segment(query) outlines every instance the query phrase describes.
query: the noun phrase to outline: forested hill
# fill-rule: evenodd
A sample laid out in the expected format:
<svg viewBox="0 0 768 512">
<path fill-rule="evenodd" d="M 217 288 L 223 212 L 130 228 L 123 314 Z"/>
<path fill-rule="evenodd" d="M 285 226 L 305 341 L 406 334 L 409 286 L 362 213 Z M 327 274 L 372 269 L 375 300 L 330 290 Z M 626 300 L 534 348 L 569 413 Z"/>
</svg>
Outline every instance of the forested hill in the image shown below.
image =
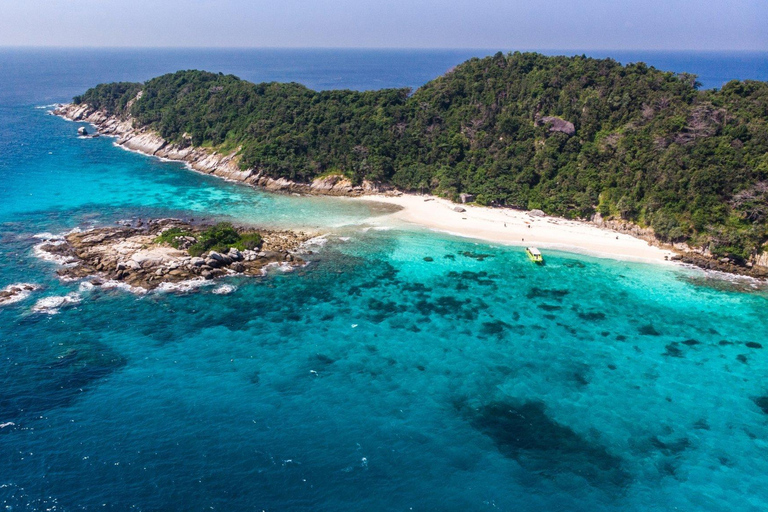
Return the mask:
<svg viewBox="0 0 768 512">
<path fill-rule="evenodd" d="M 479 203 L 542 209 L 550 214 L 586 218 L 597 212 L 652 227 L 660 239 L 711 247 L 715 254 L 745 259 L 761 250 L 768 234 L 768 83 L 731 81 L 720 90 L 700 91 L 694 76 L 660 71 L 641 63 L 623 66 L 615 61 L 578 57 L 549 57 L 532 53 L 497 54 L 488 58 L 470 60 L 413 92 L 406 88 L 371 91 L 312 91 L 298 84 L 253 84 L 231 76 L 189 70 L 159 77 L 142 84 L 123 83 L 99 85 L 74 100 L 121 116 L 132 115 L 136 124 L 153 128 L 169 141 L 239 151 L 243 168 L 255 168 L 268 175 L 306 182 L 323 174 L 340 173 L 359 183 L 364 179 L 391 184 L 401 189 L 423 191 L 453 197 L 462 192 L 475 194 Z"/>
</svg>

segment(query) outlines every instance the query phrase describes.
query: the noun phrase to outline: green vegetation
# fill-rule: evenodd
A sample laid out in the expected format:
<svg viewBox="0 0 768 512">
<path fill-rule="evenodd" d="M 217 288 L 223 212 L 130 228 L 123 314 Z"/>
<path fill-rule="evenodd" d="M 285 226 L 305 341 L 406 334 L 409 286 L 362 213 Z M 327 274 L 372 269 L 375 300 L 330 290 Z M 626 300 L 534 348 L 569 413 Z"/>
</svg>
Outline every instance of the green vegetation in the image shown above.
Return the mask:
<svg viewBox="0 0 768 512">
<path fill-rule="evenodd" d="M 262 241 L 260 234 L 254 232 L 238 233 L 230 223 L 220 223 L 207 229 L 197 236 L 197 242 L 190 247 L 188 251 L 191 256 L 199 256 L 208 251 L 215 251 L 225 253 L 231 248 L 236 248 L 241 251 L 248 249 L 252 250 L 260 248 Z"/>
<path fill-rule="evenodd" d="M 662 240 L 710 247 L 714 253 L 743 260 L 760 251 L 768 236 L 768 83 L 731 81 L 720 90 L 700 91 L 694 76 L 660 71 L 641 63 L 623 66 L 610 59 L 548 57 L 532 53 L 497 54 L 489 58 L 470 60 L 412 93 L 407 88 L 375 91 L 312 91 L 298 84 L 253 84 L 234 77 L 191 70 L 165 75 L 142 84 L 111 84 L 99 86 L 74 99 L 119 116 L 132 115 L 137 125 L 150 127 L 170 141 L 239 152 L 241 165 L 274 177 L 306 182 L 326 173 L 340 172 L 356 183 L 368 180 L 455 198 L 462 192 L 475 194 L 479 204 L 535 208 L 571 218 L 587 218 L 596 213 L 652 227 Z M 573 124 L 575 135 L 562 129 L 562 120 Z"/>
<path fill-rule="evenodd" d="M 181 247 L 184 237 L 194 238 L 195 242 L 187 249 L 190 256 L 199 256 L 208 251 L 215 251 L 225 253 L 231 248 L 236 248 L 241 251 L 259 249 L 262 244 L 262 238 L 258 232 L 249 232 L 239 233 L 230 223 L 219 223 L 197 234 L 176 227 L 168 229 L 155 238 L 154 242 L 158 244 L 168 244 L 177 249 Z"/>
<path fill-rule="evenodd" d="M 154 241 L 155 243 L 160 244 L 166 243 L 174 248 L 179 249 L 182 242 L 183 237 L 195 237 L 195 235 L 180 228 L 175 227 L 166 230 L 157 237 Z"/>
</svg>

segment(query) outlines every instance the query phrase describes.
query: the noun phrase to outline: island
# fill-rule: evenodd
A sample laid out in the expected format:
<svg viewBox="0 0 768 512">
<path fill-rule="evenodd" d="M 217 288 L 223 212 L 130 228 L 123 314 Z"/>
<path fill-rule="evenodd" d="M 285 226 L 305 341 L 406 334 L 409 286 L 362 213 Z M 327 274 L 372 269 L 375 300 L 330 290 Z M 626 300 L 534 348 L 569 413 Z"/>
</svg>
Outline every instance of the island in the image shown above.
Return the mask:
<svg viewBox="0 0 768 512">
<path fill-rule="evenodd" d="M 661 71 L 640 62 L 623 65 L 611 59 L 548 56 L 518 52 L 471 59 L 415 91 L 406 88 L 359 92 L 346 90 L 313 91 L 297 83 L 251 83 L 233 76 L 199 71 L 182 71 L 139 83 L 115 83 L 96 86 L 54 112 L 68 119 L 93 123 L 101 134 L 115 136 L 121 145 L 147 154 L 187 162 L 193 169 L 276 191 L 346 195 L 422 193 L 480 206 L 534 210 L 562 218 L 586 220 L 676 250 L 679 258 L 705 267 L 760 276 L 768 275 L 768 84 L 756 81 L 732 81 L 718 90 L 701 90 L 694 75 Z"/>
<path fill-rule="evenodd" d="M 247 228 L 237 228 L 230 223 L 198 224 L 178 219 L 152 219 L 145 221 L 126 222 L 122 225 L 96 228 L 83 231 L 76 230 L 59 239 L 41 243 L 37 250 L 54 257 L 63 264 L 58 271 L 59 277 L 69 280 L 83 280 L 95 286 L 118 282 L 136 291 L 143 292 L 178 283 L 209 280 L 230 275 L 263 275 L 267 266 L 276 265 L 291 268 L 306 264 L 298 252 L 311 252 L 302 249 L 302 245 L 314 236 L 303 232 L 263 230 L 257 232 Z M 9 296 L 27 291 L 20 285 L 17 290 L 7 290 L 2 292 Z"/>
</svg>

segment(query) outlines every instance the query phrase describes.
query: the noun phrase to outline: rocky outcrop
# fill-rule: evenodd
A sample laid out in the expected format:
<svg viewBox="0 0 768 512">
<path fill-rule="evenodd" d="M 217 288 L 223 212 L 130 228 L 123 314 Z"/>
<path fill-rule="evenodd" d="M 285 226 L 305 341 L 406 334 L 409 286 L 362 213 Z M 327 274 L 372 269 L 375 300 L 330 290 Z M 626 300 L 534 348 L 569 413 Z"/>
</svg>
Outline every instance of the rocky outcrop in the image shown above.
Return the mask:
<svg viewBox="0 0 768 512">
<path fill-rule="evenodd" d="M 674 251 L 676 255 L 671 257 L 672 260 L 679 261 L 708 270 L 715 270 L 732 274 L 745 275 L 758 278 L 768 278 L 768 254 L 764 253 L 742 266 L 727 258 L 715 258 L 707 248 L 696 248 L 684 243 L 667 244 L 661 241 L 656 237 L 653 228 L 642 228 L 628 221 L 612 219 L 605 219 L 597 212 L 591 220 L 594 224 L 623 234 L 627 234 L 646 241 L 652 245 Z"/>
<path fill-rule="evenodd" d="M 755 266 L 763 267 L 768 268 L 768 247 L 763 247 L 763 251 L 761 254 L 757 255 L 752 259 L 751 263 Z"/>
<path fill-rule="evenodd" d="M 33 292 L 39 289 L 39 285 L 28 283 L 20 283 L 16 284 L 10 285 L 0 290 L 0 307 L 18 302 L 26 298 Z"/>
<path fill-rule="evenodd" d="M 222 276 L 236 274 L 261 275 L 266 265 L 275 264 L 299 266 L 305 263 L 297 253 L 302 244 L 311 238 L 309 234 L 289 231 L 260 231 L 264 244 L 257 250 L 239 250 L 231 247 L 225 252 L 210 251 L 199 257 L 191 257 L 186 251 L 157 242 L 157 237 L 167 229 L 179 228 L 193 239 L 207 226 L 197 225 L 175 219 L 162 219 L 125 226 L 99 228 L 83 232 L 72 232 L 61 241 L 39 246 L 41 251 L 72 261 L 58 270 L 59 276 L 69 279 L 90 279 L 91 284 L 100 285 L 106 282 L 122 282 L 134 288 L 152 290 L 166 283 L 176 283 L 197 279 L 211 279 Z"/>
<path fill-rule="evenodd" d="M 553 116 L 538 117 L 537 115 L 535 122 L 536 126 L 540 126 L 549 125 L 549 132 L 560 132 L 571 136 L 575 135 L 576 132 L 574 124 L 559 117 Z"/>
<path fill-rule="evenodd" d="M 597 213 L 592 217 L 591 222 L 601 227 L 609 229 L 623 234 L 627 234 L 646 241 L 655 246 L 664 246 L 656 237 L 652 228 L 642 228 L 628 221 L 613 219 L 604 219 L 600 213 Z M 680 251 L 683 248 L 677 247 L 676 250 Z"/>
<path fill-rule="evenodd" d="M 58 106 L 52 113 L 70 120 L 90 123 L 97 127 L 99 134 L 115 137 L 117 144 L 125 148 L 148 155 L 186 163 L 194 170 L 232 181 L 241 182 L 270 191 L 308 194 L 342 196 L 357 196 L 380 193 L 399 194 L 391 188 L 365 180 L 361 185 L 354 185 L 348 178 L 338 175 L 323 176 L 310 183 L 300 183 L 281 178 L 277 179 L 267 176 L 255 169 L 244 170 L 240 168 L 237 152 L 226 154 L 203 148 L 193 147 L 190 142 L 180 143 L 170 143 L 155 132 L 147 128 L 135 127 L 130 117 L 122 118 L 111 116 L 101 110 L 95 110 L 85 104 L 67 104 Z"/>
</svg>

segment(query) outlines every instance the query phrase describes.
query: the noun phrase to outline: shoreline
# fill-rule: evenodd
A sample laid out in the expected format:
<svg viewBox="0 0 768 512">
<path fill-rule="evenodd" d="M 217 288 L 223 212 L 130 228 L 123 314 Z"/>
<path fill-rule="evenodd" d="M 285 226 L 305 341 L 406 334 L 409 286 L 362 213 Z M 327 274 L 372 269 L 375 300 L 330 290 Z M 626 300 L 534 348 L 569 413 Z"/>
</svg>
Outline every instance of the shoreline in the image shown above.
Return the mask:
<svg viewBox="0 0 768 512">
<path fill-rule="evenodd" d="M 455 203 L 436 196 L 405 193 L 369 182 L 358 185 L 341 176 L 327 176 L 306 184 L 271 178 L 253 169 L 240 170 L 235 153 L 222 154 L 202 148 L 169 143 L 149 128 L 133 128 L 130 118 L 120 119 L 101 111 L 91 109 L 88 105 L 60 104 L 50 112 L 54 115 L 70 121 L 88 123 L 95 127 L 97 134 L 114 138 L 117 146 L 130 151 L 167 161 L 184 163 L 190 170 L 215 176 L 226 181 L 241 183 L 272 192 L 333 196 L 350 200 L 376 202 L 398 206 L 401 210 L 370 221 L 374 224 L 382 223 L 417 226 L 439 232 L 481 241 L 521 247 L 532 246 L 619 260 L 669 265 L 673 260 L 709 270 L 764 279 L 767 272 L 718 261 L 689 248 L 680 249 L 662 245 L 652 235 L 631 224 L 600 223 L 534 215 L 529 211 L 506 208 L 494 208 Z"/>
<path fill-rule="evenodd" d="M 587 222 L 547 216 L 536 216 L 527 211 L 504 208 L 491 208 L 466 204 L 458 205 L 445 199 L 426 195 L 405 194 L 398 196 L 371 195 L 350 199 L 356 201 L 372 201 L 401 206 L 400 210 L 381 218 L 382 221 L 422 227 L 434 231 L 471 239 L 517 247 L 532 246 L 619 260 L 661 264 L 672 264 L 673 251 L 655 246 L 644 240 Z M 455 211 L 456 206 L 466 211 Z"/>
</svg>

